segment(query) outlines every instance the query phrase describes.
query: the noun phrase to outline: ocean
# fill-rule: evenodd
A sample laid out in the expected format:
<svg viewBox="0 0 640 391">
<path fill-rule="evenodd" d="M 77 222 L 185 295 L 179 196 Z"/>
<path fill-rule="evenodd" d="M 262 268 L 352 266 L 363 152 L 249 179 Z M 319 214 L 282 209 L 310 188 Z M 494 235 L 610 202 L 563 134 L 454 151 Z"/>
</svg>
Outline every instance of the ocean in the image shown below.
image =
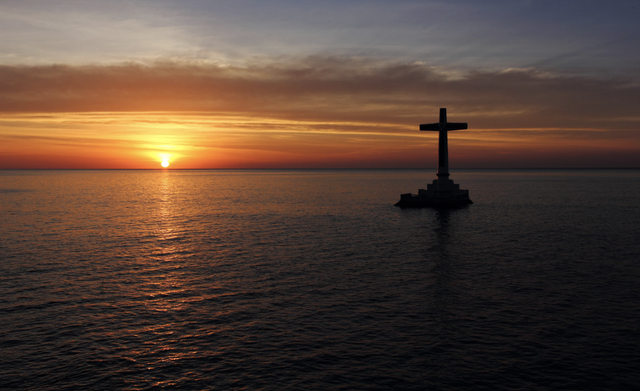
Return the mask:
<svg viewBox="0 0 640 391">
<path fill-rule="evenodd" d="M 634 390 L 640 388 L 640 170 L 452 170 L 451 179 L 469 191 L 474 204 L 454 210 L 394 208 L 402 193 L 415 192 L 436 178 L 431 170 L 113 170 L 0 170 L 0 389 L 41 390 L 153 390 L 157 389 L 286 390 Z"/>
</svg>

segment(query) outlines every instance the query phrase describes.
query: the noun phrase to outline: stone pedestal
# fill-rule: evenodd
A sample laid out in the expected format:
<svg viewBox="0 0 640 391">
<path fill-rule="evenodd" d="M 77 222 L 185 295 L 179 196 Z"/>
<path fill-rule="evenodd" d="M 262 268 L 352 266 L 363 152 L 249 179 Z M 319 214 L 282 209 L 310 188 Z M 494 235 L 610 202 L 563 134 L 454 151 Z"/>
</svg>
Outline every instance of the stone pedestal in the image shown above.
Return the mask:
<svg viewBox="0 0 640 391">
<path fill-rule="evenodd" d="M 394 205 L 404 207 L 456 207 L 471 204 L 472 202 L 469 197 L 469 190 L 460 189 L 458 184 L 449 179 L 435 179 L 432 183 L 427 185 L 427 189 L 419 189 L 417 194 L 408 193 L 402 194 L 399 202 Z"/>
</svg>

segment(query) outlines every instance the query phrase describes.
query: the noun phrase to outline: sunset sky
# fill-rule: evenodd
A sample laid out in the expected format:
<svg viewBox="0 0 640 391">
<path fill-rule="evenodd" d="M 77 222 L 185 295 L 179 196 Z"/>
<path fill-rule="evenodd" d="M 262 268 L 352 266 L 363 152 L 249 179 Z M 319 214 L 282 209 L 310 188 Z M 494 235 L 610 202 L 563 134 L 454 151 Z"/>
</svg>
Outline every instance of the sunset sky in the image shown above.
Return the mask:
<svg viewBox="0 0 640 391">
<path fill-rule="evenodd" d="M 469 123 L 469 129 L 450 133 L 450 168 L 537 167 L 640 167 L 640 3 L 633 1 L 552 0 L 343 1 L 147 0 L 2 0 L 0 10 L 0 168 L 159 168 L 164 159 L 174 168 L 321 168 L 350 167 L 428 168 L 436 166 L 437 133 L 418 131 L 419 123 L 438 122 L 438 108 L 447 107 L 450 121 Z"/>
</svg>

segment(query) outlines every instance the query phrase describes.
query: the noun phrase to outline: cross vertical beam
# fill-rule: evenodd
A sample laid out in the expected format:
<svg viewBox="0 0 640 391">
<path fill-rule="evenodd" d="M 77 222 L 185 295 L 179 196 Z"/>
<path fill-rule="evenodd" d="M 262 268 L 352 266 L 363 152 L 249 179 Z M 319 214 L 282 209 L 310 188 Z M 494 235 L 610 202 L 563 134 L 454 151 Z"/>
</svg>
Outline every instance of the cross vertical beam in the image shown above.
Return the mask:
<svg viewBox="0 0 640 391">
<path fill-rule="evenodd" d="M 448 179 L 449 175 L 448 148 L 448 139 L 446 126 L 447 122 L 447 117 L 446 108 L 440 108 L 439 125 L 439 147 L 438 151 L 439 155 L 438 162 L 438 169 L 437 173 L 438 179 L 445 177 L 442 179 Z"/>
</svg>

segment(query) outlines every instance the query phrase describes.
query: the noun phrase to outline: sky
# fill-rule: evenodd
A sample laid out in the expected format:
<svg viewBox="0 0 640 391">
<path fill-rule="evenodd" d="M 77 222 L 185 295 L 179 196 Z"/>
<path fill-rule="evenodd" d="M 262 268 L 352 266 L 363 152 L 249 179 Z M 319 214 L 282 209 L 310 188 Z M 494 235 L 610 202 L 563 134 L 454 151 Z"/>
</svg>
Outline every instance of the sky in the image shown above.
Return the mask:
<svg viewBox="0 0 640 391">
<path fill-rule="evenodd" d="M 179 168 L 437 168 L 437 132 L 419 132 L 419 124 L 437 122 L 440 107 L 447 107 L 450 122 L 468 122 L 469 129 L 449 133 L 450 168 L 640 167 L 640 3 L 622 0 L 447 0 L 342 1 L 266 0 L 127 0 L 3 0 L 0 4 L 0 146 L 0 169 L 25 168 L 159 168 L 162 161 Z"/>
</svg>

